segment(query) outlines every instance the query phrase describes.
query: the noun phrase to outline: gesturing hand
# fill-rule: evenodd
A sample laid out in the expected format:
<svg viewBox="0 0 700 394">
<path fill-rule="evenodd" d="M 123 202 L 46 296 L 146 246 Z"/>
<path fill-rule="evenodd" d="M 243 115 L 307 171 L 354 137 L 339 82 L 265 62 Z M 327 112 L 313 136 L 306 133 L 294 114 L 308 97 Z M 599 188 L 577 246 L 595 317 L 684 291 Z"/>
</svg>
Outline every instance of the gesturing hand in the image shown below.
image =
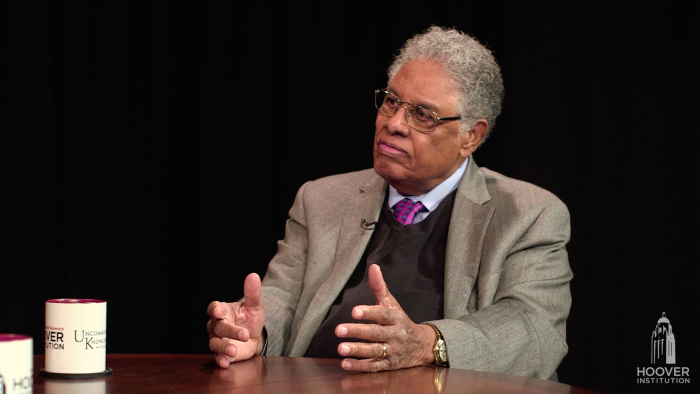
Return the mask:
<svg viewBox="0 0 700 394">
<path fill-rule="evenodd" d="M 209 304 L 207 312 L 211 318 L 207 324 L 207 330 L 209 334 L 209 348 L 216 354 L 215 358 L 217 365 L 226 369 L 230 363 L 249 359 L 262 350 L 263 342 L 261 337 L 265 318 L 261 294 L 261 281 L 259 276 L 253 273 L 247 276 L 244 283 L 244 302 L 225 303 L 214 301 Z"/>
<path fill-rule="evenodd" d="M 378 324 L 341 324 L 336 327 L 335 334 L 341 338 L 358 338 L 376 342 L 375 343 L 341 342 L 338 347 L 338 353 L 342 356 L 361 358 L 361 360 L 353 359 L 344 359 L 341 363 L 342 369 L 369 372 L 385 370 L 391 370 L 429 364 L 434 360 L 432 348 L 436 338 L 435 333 L 431 327 L 414 323 L 403 310 L 389 291 L 381 273 L 380 267 L 374 264 L 369 267 L 368 276 L 369 284 L 378 304 L 374 306 L 359 305 L 353 308 L 352 313 L 353 318 L 371 320 Z"/>
</svg>

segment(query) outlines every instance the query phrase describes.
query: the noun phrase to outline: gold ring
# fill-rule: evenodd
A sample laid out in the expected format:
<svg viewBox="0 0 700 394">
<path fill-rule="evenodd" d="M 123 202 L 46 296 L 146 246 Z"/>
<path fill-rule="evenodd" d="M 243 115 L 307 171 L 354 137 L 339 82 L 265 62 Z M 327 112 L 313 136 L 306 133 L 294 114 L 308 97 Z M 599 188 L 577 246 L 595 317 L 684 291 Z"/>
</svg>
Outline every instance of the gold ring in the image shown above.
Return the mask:
<svg viewBox="0 0 700 394">
<path fill-rule="evenodd" d="M 379 360 L 383 360 L 387 355 L 387 348 L 385 344 L 382 344 L 383 352 L 382 356 L 376 359 L 379 361 Z"/>
</svg>

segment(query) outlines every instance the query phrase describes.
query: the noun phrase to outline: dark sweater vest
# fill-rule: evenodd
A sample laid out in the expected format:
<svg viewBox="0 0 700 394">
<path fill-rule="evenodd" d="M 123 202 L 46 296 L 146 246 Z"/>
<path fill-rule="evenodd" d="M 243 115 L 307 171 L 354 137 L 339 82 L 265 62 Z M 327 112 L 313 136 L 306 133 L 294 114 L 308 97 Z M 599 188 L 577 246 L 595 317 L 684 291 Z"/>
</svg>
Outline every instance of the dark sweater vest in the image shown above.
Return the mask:
<svg viewBox="0 0 700 394">
<path fill-rule="evenodd" d="M 443 319 L 444 265 L 448 231 L 455 192 L 451 192 L 426 219 L 418 223 L 404 226 L 394 218 L 392 210 L 385 201 L 383 210 L 367 248 L 356 269 L 331 307 L 323 322 L 314 336 L 305 354 L 306 357 L 327 358 L 341 358 L 336 349 L 341 342 L 369 342 L 369 341 L 350 338 L 339 339 L 334 332 L 339 323 L 377 323 L 369 320 L 355 320 L 351 315 L 352 308 L 358 305 L 376 305 L 376 300 L 369 286 L 367 273 L 370 264 L 378 264 L 389 290 L 414 323 Z"/>
</svg>

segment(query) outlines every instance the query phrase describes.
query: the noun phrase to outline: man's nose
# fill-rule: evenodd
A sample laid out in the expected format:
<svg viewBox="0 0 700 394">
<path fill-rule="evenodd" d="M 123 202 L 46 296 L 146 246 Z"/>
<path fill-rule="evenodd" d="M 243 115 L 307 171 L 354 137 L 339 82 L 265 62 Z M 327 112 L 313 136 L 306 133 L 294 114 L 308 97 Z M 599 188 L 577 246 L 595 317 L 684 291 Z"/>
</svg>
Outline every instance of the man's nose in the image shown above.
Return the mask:
<svg viewBox="0 0 700 394">
<path fill-rule="evenodd" d="M 387 126 L 388 131 L 392 133 L 399 133 L 405 135 L 409 132 L 409 127 L 407 121 L 407 112 L 408 110 L 405 104 L 402 104 L 397 110 L 389 119 Z"/>
</svg>

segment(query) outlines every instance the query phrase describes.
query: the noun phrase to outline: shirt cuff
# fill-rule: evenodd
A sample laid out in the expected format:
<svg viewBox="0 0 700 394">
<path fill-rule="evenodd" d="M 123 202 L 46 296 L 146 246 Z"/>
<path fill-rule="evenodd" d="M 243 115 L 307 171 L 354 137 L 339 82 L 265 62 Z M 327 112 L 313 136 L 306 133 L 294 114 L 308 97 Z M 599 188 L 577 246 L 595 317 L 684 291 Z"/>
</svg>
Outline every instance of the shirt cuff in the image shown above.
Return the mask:
<svg viewBox="0 0 700 394">
<path fill-rule="evenodd" d="M 264 342 L 263 347 L 261 351 L 260 356 L 266 356 L 266 354 L 268 343 L 268 334 L 265 326 L 263 326 L 262 333 L 263 339 L 264 337 Z"/>
</svg>

